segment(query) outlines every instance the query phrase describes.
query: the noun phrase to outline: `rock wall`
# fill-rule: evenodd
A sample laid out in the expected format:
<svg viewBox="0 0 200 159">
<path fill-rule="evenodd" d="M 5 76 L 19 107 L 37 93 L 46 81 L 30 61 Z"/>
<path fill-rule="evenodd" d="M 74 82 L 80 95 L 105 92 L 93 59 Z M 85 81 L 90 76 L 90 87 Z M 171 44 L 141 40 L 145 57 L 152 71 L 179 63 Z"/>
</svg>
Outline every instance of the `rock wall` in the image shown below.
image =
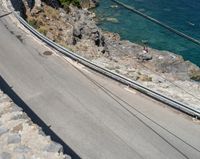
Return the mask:
<svg viewBox="0 0 200 159">
<path fill-rule="evenodd" d="M 68 159 L 72 158 L 63 154 L 63 149 L 61 145 L 52 141 L 50 137 L 45 135 L 40 127 L 34 124 L 28 116 L 23 111 L 23 110 L 14 103 L 12 101 L 9 97 L 0 90 L 0 159 L 34 159 L 38 158 L 43 159 Z"/>
</svg>

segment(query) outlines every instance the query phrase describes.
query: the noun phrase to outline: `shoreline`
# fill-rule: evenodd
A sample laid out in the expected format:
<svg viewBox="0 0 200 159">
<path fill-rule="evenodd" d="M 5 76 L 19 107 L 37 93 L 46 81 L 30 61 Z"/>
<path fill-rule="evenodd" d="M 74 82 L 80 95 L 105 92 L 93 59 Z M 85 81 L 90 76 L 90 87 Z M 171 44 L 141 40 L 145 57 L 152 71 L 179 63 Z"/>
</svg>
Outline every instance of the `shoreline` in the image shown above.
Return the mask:
<svg viewBox="0 0 200 159">
<path fill-rule="evenodd" d="M 96 24 L 94 20 L 95 14 L 85 9 L 79 9 L 70 5 L 70 10 L 67 14 L 61 7 L 57 10 L 43 3 L 42 9 L 37 7 L 36 7 L 30 12 L 26 13 L 28 22 L 42 33 L 52 40 L 62 45 L 84 57 L 108 69 L 123 75 L 144 85 L 147 87 L 171 97 L 196 108 L 200 109 L 200 83 L 192 80 L 193 79 L 200 80 L 200 69 L 196 65 L 186 61 L 180 56 L 167 51 L 161 51 L 149 48 L 148 47 L 148 52 L 144 52 L 144 47 L 126 40 L 120 40 L 120 34 L 102 31 Z"/>
<path fill-rule="evenodd" d="M 179 27 L 180 22 L 176 24 L 174 21 L 172 21 L 173 25 L 163 17 L 162 16 L 162 9 L 159 10 L 160 15 L 153 11 L 151 7 L 149 11 L 140 9 L 147 7 L 145 3 L 135 2 L 135 6 L 135 7 L 139 9 L 132 11 L 135 13 L 131 13 L 132 9 L 131 7 L 131 11 L 119 5 L 114 5 L 113 0 L 109 1 L 107 5 L 105 0 L 102 0 L 100 4 L 94 11 L 98 16 L 102 17 L 100 23 L 99 27 L 106 30 L 110 31 L 119 32 L 119 33 L 125 41 L 127 39 L 134 43 L 142 45 L 145 39 L 148 43 L 149 47 L 159 50 L 166 50 L 175 53 L 184 57 L 184 59 L 190 61 L 195 64 L 199 67 L 200 65 L 199 60 L 199 56 L 198 51 L 199 53 L 198 45 L 170 31 L 158 25 L 154 22 L 150 21 L 151 17 L 154 21 L 160 22 L 166 26 L 168 23 L 167 27 L 175 30 L 181 34 L 183 33 L 184 31 L 188 35 L 194 35 L 188 33 L 189 31 L 183 29 L 181 33 L 181 29 Z M 147 19 L 141 15 L 138 15 L 139 13 L 145 16 L 151 15 L 150 19 Z M 134 6 L 134 5 L 128 2 L 125 3 L 130 5 L 127 7 Z M 191 33 L 195 33 L 192 30 L 196 28 L 188 28 L 189 30 L 191 29 Z M 195 39 L 191 36 L 189 37 L 200 43 L 199 41 Z M 175 11 L 171 11 L 169 14 L 171 15 Z M 153 19 L 152 17 L 156 17 L 158 19 Z M 177 18 L 172 18 L 171 16 L 172 20 Z M 136 11 L 139 12 L 137 15 Z M 126 17 L 130 15 L 127 19 Z M 188 25 L 185 21 L 186 25 Z M 173 26 L 172 28 L 169 26 Z M 104 15 L 104 17 L 101 16 Z M 107 19 L 108 16 L 108 21 Z"/>
</svg>

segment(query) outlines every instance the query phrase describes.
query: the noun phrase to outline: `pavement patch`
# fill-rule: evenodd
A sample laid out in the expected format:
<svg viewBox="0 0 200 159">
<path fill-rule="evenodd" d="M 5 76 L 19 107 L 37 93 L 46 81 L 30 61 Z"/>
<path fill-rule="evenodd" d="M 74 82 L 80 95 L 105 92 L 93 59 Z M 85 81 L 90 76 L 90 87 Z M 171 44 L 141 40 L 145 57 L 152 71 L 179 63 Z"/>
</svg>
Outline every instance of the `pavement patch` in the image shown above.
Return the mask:
<svg viewBox="0 0 200 159">
<path fill-rule="evenodd" d="M 49 56 L 53 54 L 51 51 L 47 51 L 43 52 L 43 55 Z"/>
</svg>

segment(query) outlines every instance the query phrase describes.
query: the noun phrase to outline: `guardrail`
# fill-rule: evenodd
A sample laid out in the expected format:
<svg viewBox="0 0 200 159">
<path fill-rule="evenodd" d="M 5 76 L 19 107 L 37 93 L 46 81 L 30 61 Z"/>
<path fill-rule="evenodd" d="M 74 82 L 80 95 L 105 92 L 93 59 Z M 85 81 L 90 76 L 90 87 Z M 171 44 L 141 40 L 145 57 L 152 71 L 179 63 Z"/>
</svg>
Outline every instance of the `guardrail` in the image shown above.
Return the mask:
<svg viewBox="0 0 200 159">
<path fill-rule="evenodd" d="M 40 33 L 26 22 L 22 17 L 15 12 L 13 13 L 20 22 L 22 24 L 35 35 L 50 46 L 61 52 L 61 53 L 78 62 L 90 68 L 91 69 L 96 71 L 111 78 L 115 80 L 131 87 L 141 92 L 142 93 L 147 95 L 170 106 L 183 112 L 187 114 L 200 119 L 200 110 L 193 108 L 171 98 L 161 94 L 146 87 L 142 85 L 137 82 L 127 78 L 117 73 L 113 72 L 98 65 L 88 60 L 69 50 L 63 47 L 49 39 L 42 34 Z"/>
</svg>

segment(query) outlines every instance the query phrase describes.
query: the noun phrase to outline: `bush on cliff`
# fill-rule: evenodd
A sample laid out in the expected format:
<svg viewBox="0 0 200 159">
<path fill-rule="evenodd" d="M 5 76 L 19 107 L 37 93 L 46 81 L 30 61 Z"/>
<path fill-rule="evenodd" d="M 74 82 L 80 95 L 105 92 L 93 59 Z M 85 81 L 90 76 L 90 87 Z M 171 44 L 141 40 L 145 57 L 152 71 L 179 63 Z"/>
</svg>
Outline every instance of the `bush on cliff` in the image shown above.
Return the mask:
<svg viewBox="0 0 200 159">
<path fill-rule="evenodd" d="M 31 19 L 28 20 L 29 25 L 30 25 L 36 29 L 38 28 L 37 20 L 31 18 Z"/>
<path fill-rule="evenodd" d="M 71 4 L 78 7 L 79 9 L 81 7 L 80 2 L 80 0 L 59 0 L 62 6 L 63 5 L 65 9 L 67 7 Z"/>
<path fill-rule="evenodd" d="M 200 82 L 200 70 L 191 70 L 190 75 L 190 79 L 192 79 L 192 80 Z"/>
</svg>

